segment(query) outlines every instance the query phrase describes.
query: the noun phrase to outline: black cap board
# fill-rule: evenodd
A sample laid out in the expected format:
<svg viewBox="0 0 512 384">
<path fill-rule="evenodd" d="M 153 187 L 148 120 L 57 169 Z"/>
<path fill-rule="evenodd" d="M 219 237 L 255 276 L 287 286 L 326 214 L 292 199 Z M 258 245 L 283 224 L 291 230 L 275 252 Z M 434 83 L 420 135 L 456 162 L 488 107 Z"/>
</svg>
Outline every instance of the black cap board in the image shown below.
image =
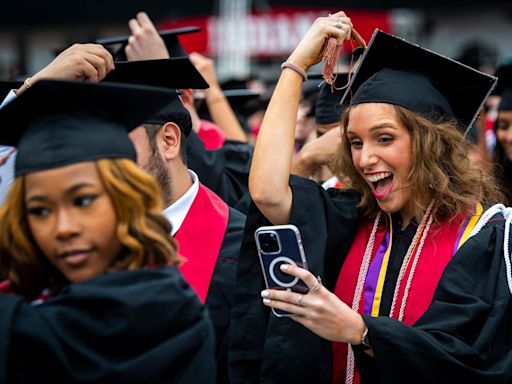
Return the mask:
<svg viewBox="0 0 512 384">
<path fill-rule="evenodd" d="M 472 124 L 485 100 L 495 85 L 496 78 L 485 74 L 442 55 L 415 45 L 377 29 L 374 33 L 370 42 L 343 98 L 343 103 L 353 105 L 364 103 L 388 103 L 404 107 L 434 121 L 456 118 L 464 132 Z"/>
<path fill-rule="evenodd" d="M 170 102 L 162 109 L 161 109 L 156 113 L 144 120 L 144 124 L 150 124 L 163 125 L 169 122 L 175 123 L 180 129 L 187 138 L 192 130 L 192 123 L 190 114 L 183 105 L 179 97 L 178 93 L 174 92 L 174 96 L 171 102 Z"/>
<path fill-rule="evenodd" d="M 493 93 L 493 94 L 501 96 L 501 100 L 497 110 L 502 111 L 512 111 L 512 64 L 507 64 L 499 67 L 495 74 L 498 79 L 498 83 Z"/>
<path fill-rule="evenodd" d="M 341 72 L 336 74 L 336 78 L 332 86 L 324 82 L 320 85 L 318 97 L 315 106 L 315 120 L 317 124 L 327 125 L 337 123 L 339 123 L 342 114 L 346 106 L 340 102 L 348 86 L 349 78 L 349 72 Z M 308 74 L 308 78 L 315 79 L 322 79 L 323 74 Z"/>
<path fill-rule="evenodd" d="M 127 133 L 172 100 L 172 93 L 162 88 L 123 84 L 74 82 L 50 80 L 40 80 L 22 94 L 0 110 L 0 144 L 17 147 L 15 170 L 16 176 L 31 172 L 40 171 L 86 161 L 90 161 L 105 158 L 123 158 L 136 159 L 136 153 Z"/>
<path fill-rule="evenodd" d="M 236 103 L 235 105 L 243 106 L 246 102 L 250 100 L 257 99 L 262 96 L 263 92 L 261 90 L 248 88 L 248 82 L 252 79 L 249 77 L 241 79 L 231 78 L 233 79 L 226 80 L 221 83 L 221 87 L 225 96 L 229 100 L 230 104 Z"/>
<path fill-rule="evenodd" d="M 188 57 L 154 60 L 132 61 L 125 61 L 115 62 L 115 69 L 108 73 L 103 81 L 112 82 L 127 82 L 131 83 L 180 89 L 184 88 L 205 89 L 210 86 L 189 59 Z"/>
<path fill-rule="evenodd" d="M 200 27 L 191 26 L 189 27 L 177 28 L 163 31 L 159 31 L 159 33 L 166 45 L 168 51 L 171 58 L 176 57 L 187 57 L 188 55 L 180 43 L 178 37 L 180 35 L 192 33 L 200 31 Z M 114 60 L 121 61 L 126 61 L 127 59 L 124 49 L 128 43 L 129 36 L 119 36 L 117 37 L 105 38 L 97 39 L 95 42 L 104 46 L 112 53 Z"/>
<path fill-rule="evenodd" d="M 253 89 L 248 87 L 248 83 L 256 78 L 250 76 L 240 78 L 228 78 L 220 83 L 221 88 L 231 107 L 239 118 L 239 120 L 243 120 L 246 116 L 251 114 L 255 111 L 254 107 L 259 104 L 264 92 L 259 89 Z M 204 103 L 204 95 L 197 93 L 194 96 L 199 115 L 207 120 L 211 119 L 207 110 L 206 103 Z"/>
<path fill-rule="evenodd" d="M 104 81 L 120 83 L 139 84 L 149 86 L 158 86 L 167 88 L 168 92 L 172 94 L 170 102 L 156 113 L 147 117 L 144 121 L 145 124 L 154 124 L 163 125 L 169 122 L 177 124 L 186 137 L 190 134 L 192 127 L 191 118 L 189 113 L 185 108 L 180 100 L 178 92 L 176 88 L 207 88 L 208 84 L 206 82 L 188 58 L 176 58 L 174 59 L 151 60 L 122 62 L 116 64 L 116 68 L 108 74 Z"/>
<path fill-rule="evenodd" d="M 243 103 L 250 100 L 259 98 L 264 93 L 260 90 L 254 89 L 227 89 L 223 91 L 224 96 L 228 99 L 230 103 L 235 102 L 239 102 Z"/>
</svg>

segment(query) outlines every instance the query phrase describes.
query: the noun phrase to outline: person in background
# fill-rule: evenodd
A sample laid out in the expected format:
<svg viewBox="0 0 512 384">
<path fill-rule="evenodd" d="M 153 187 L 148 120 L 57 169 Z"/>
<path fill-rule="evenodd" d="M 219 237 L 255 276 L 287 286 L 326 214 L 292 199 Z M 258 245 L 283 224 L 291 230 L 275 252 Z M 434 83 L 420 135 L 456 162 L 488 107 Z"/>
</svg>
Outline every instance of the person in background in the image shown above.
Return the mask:
<svg viewBox="0 0 512 384">
<path fill-rule="evenodd" d="M 144 119 L 143 123 L 129 134 L 137 152 L 137 164 L 156 178 L 159 184 L 164 205 L 163 214 L 173 226 L 170 233 L 178 243 L 180 254 L 186 259 L 179 268 L 185 279 L 191 286 L 208 309 L 215 329 L 218 382 L 228 382 L 226 357 L 227 339 L 233 288 L 240 246 L 245 220 L 245 216 L 229 206 L 213 192 L 202 184 L 196 173 L 187 168 L 187 141 L 192 129 L 191 117 L 183 105 L 175 88 L 177 83 L 198 82 L 193 78 L 183 81 L 185 73 L 194 73 L 184 67 L 177 68 L 170 59 L 127 62 L 119 65 L 105 80 L 123 83 L 135 83 L 168 88 L 171 100 L 155 114 Z M 190 68 L 195 69 L 192 63 L 188 62 Z"/>
<path fill-rule="evenodd" d="M 169 93 L 158 88 L 78 82 L 39 80 L 0 111 L 0 143 L 17 148 L 14 180 L 4 205 L 0 210 L 0 274 L 9 279 L 0 283 L 0 336 L 3 341 L 0 351 L 0 383 L 77 383 L 214 382 L 215 372 L 213 331 L 205 310 L 176 267 L 182 262 L 176 243 L 169 235 L 170 225 L 161 213 L 162 203 L 157 182 L 135 165 L 135 150 L 128 137 L 128 132 L 170 100 Z"/>
<path fill-rule="evenodd" d="M 496 75 L 498 78 L 498 86 L 494 93 L 500 95 L 501 99 L 498 105 L 498 113 L 494 125 L 494 131 L 496 142 L 493 154 L 495 173 L 500 182 L 503 189 L 507 197 L 509 205 L 512 201 L 512 64 L 502 66 L 497 70 Z"/>
<path fill-rule="evenodd" d="M 292 159 L 292 173 L 304 177 L 311 177 L 322 184 L 326 189 L 332 187 L 341 188 L 342 184 L 338 178 L 333 175 L 331 163 L 341 139 L 341 118 L 344 108 L 341 102 L 342 97 L 348 85 L 349 78 L 348 73 L 337 73 L 335 81 L 332 86 L 326 83 L 321 84 L 319 93 L 315 107 L 315 119 L 317 139 L 305 144 L 296 156 Z M 308 78 L 321 78 L 321 75 L 309 75 Z"/>
<path fill-rule="evenodd" d="M 197 173 L 201 182 L 224 200 L 228 205 L 242 210 L 246 209 L 247 204 L 241 201 L 247 201 L 248 195 L 248 176 L 252 154 L 252 148 L 247 142 L 247 138 L 232 111 L 226 111 L 230 108 L 225 98 L 219 91 L 213 64 L 210 60 L 198 55 L 190 57 L 195 61 L 207 80 L 213 83 L 210 95 L 220 98 L 210 106 L 215 109 L 220 108 L 216 114 L 228 123 L 223 131 L 227 140 L 220 150 L 208 151 L 197 133 L 200 126 L 200 120 L 195 109 L 192 88 L 180 89 L 180 96 L 184 106 L 189 111 L 192 122 L 192 130 L 187 139 L 187 157 L 188 167 Z M 169 52 L 178 48 L 184 52 L 178 40 L 174 39 L 166 44 L 145 12 L 139 12 L 135 18 L 130 20 L 129 24 L 132 31 L 132 36 L 123 38 L 128 42 L 124 49 L 129 60 L 146 60 L 152 58 L 169 58 Z"/>
</svg>

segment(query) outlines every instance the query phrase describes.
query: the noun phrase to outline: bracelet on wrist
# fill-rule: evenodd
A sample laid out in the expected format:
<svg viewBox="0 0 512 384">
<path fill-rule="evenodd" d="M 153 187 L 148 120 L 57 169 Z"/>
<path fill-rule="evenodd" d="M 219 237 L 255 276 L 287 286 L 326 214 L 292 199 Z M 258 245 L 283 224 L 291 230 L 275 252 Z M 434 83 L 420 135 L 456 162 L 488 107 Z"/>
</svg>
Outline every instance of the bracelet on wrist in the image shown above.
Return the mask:
<svg viewBox="0 0 512 384">
<path fill-rule="evenodd" d="M 296 65 L 289 62 L 283 62 L 281 65 L 281 70 L 287 68 L 292 70 L 298 74 L 302 77 L 303 81 L 305 81 L 309 78 L 308 77 L 305 71 Z"/>
</svg>

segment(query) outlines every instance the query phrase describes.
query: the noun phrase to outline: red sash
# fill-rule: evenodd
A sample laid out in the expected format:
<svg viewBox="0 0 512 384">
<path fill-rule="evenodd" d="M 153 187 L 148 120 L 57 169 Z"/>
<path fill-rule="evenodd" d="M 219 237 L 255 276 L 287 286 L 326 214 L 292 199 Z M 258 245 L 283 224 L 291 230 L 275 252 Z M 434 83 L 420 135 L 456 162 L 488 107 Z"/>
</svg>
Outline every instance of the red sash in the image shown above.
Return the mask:
<svg viewBox="0 0 512 384">
<path fill-rule="evenodd" d="M 0 281 L 0 293 L 9 294 L 15 294 L 14 290 L 12 288 L 11 284 L 9 280 L 2 280 L 4 281 Z"/>
<path fill-rule="evenodd" d="M 180 269 L 185 279 L 196 292 L 203 304 L 206 300 L 210 283 L 219 252 L 223 241 L 227 226 L 229 213 L 229 209 L 225 202 L 205 186 L 199 183 L 199 190 L 180 228 L 174 236 L 179 245 L 179 253 L 187 259 Z"/>
<path fill-rule="evenodd" d="M 458 218 L 449 223 L 444 223 L 440 228 L 433 224 L 426 239 L 415 271 L 405 309 L 403 322 L 408 325 L 414 324 L 429 307 L 440 278 L 453 253 L 455 243 L 458 239 L 459 231 L 467 215 L 461 214 Z M 335 294 L 348 305 L 352 305 L 355 290 L 362 260 L 374 222 L 366 221 L 360 224 L 351 248 L 339 274 L 335 290 Z M 345 383 L 347 352 L 347 343 L 332 343 L 333 357 L 333 383 Z M 372 260 L 387 231 L 387 220 L 382 220 L 378 227 L 372 256 Z M 397 308 L 400 308 L 407 279 L 413 262 L 410 262 L 403 278 L 397 299 Z M 364 295 L 361 295 L 361 301 L 359 307 L 359 313 L 364 312 Z M 356 369 L 354 380 L 354 384 L 360 383 L 359 375 Z M 395 312 L 394 317 L 399 314 Z"/>
</svg>

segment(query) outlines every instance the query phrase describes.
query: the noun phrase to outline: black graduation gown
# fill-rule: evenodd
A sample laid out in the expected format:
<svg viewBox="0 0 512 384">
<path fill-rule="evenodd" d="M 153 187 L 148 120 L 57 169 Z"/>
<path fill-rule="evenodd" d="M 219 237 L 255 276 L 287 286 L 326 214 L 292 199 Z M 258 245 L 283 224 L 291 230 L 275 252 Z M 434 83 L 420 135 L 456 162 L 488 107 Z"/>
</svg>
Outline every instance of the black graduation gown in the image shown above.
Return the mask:
<svg viewBox="0 0 512 384">
<path fill-rule="evenodd" d="M 0 383 L 115 383 L 213 383 L 215 378 L 214 341 L 210 322 L 204 308 L 175 267 L 167 267 L 157 269 L 120 272 L 104 275 L 86 282 L 68 285 L 57 295 L 40 305 L 32 307 L 19 296 L 0 294 Z"/>
<path fill-rule="evenodd" d="M 390 383 L 468 383 L 512 383 L 512 301 L 506 278 L 503 250 L 504 221 L 496 218 L 477 235 L 469 239 L 458 251 L 446 268 L 437 288 L 431 306 L 412 328 L 387 317 L 364 317 L 368 326 L 370 342 L 374 351 L 374 359 L 358 353 L 358 368 L 363 376 L 366 372 L 367 382 Z"/>
<path fill-rule="evenodd" d="M 247 143 L 227 140 L 221 149 L 217 150 L 206 150 L 202 141 L 195 132 L 191 132 L 186 140 L 187 146 L 187 166 L 197 174 L 202 183 L 214 192 L 230 206 L 235 208 L 243 213 L 247 212 L 248 202 L 248 178 L 252 156 L 252 146 Z"/>
<path fill-rule="evenodd" d="M 365 317 L 376 356 L 374 360 L 361 352 L 356 353 L 356 360 L 364 383 L 457 382 L 507 382 L 512 373 L 512 329 L 510 295 L 507 288 L 502 253 L 503 220 L 491 223 L 479 234 L 464 245 L 450 263 L 439 283 L 433 304 L 413 328 L 386 317 L 372 318 Z M 283 382 L 306 383 L 331 383 L 331 345 L 292 321 L 269 315 L 269 311 L 261 304 L 260 291 L 264 287 L 253 238 L 254 229 L 269 222 L 252 206 L 248 218 L 239 267 L 231 325 L 229 360 L 232 383 L 276 383 Z M 294 193 L 290 222 L 300 229 L 309 266 L 314 274 L 322 276 L 326 286 L 332 291 L 342 264 L 352 242 L 357 225 L 357 196 L 354 192 L 332 190 L 324 191 L 313 182 L 293 176 L 289 180 Z"/>
<path fill-rule="evenodd" d="M 254 232 L 259 226 L 271 224 L 259 212 L 255 206 L 251 204 L 245 229 L 236 281 L 229 339 L 228 363 L 231 383 L 330 383 L 331 369 L 330 343 L 315 335 L 304 327 L 290 319 L 277 317 L 270 314 L 270 310 L 262 304 L 260 293 L 265 286 L 254 239 Z M 293 189 L 292 215 L 289 221 L 300 229 L 308 265 L 313 274 L 321 276 L 324 283 L 329 289 L 333 290 L 343 259 L 339 256 L 347 253 L 356 230 L 357 214 L 356 205 L 360 197 L 353 192 L 343 192 L 336 189 L 324 190 L 312 181 L 293 176 L 290 183 Z M 331 239 L 337 239 L 337 244 L 335 248 Z"/>
<path fill-rule="evenodd" d="M 216 346 L 217 358 L 218 362 L 217 367 L 217 383 L 229 383 L 227 368 L 227 350 L 228 344 L 227 331 L 229 326 L 231 309 L 233 298 L 233 294 L 241 244 L 245 223 L 245 215 L 230 207 L 227 227 L 212 277 L 205 304 L 209 311 L 215 332 L 217 342 Z"/>
</svg>

